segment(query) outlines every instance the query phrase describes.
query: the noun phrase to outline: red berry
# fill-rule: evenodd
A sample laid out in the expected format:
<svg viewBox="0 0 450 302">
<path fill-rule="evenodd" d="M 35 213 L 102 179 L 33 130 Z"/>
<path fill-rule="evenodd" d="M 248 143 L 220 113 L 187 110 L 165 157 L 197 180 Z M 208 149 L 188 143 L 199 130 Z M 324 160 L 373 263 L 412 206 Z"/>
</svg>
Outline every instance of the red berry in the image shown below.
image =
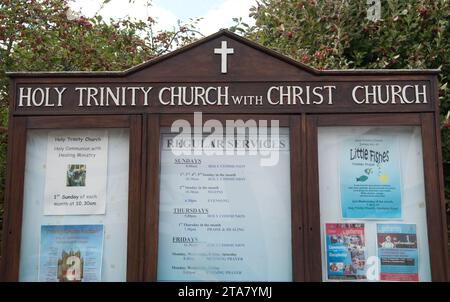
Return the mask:
<svg viewBox="0 0 450 302">
<path fill-rule="evenodd" d="M 322 57 L 322 52 L 320 51 L 316 51 L 314 55 L 316 59 L 319 59 L 319 61 Z"/>
<path fill-rule="evenodd" d="M 420 16 L 425 17 L 426 17 L 428 13 L 428 9 L 427 8 L 422 6 L 423 7 L 420 7 L 416 10 L 419 12 Z"/>
</svg>

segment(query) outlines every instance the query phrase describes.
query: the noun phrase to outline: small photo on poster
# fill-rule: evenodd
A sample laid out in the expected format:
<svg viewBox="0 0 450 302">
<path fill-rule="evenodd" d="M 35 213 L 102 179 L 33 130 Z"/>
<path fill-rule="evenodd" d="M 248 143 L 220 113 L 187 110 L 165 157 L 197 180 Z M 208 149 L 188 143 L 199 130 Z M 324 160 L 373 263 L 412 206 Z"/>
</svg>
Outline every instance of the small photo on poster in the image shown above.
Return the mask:
<svg viewBox="0 0 450 302">
<path fill-rule="evenodd" d="M 400 160 L 398 142 L 393 136 L 388 136 L 368 134 L 353 137 L 345 139 L 341 145 L 340 158 L 340 194 L 342 217 L 345 219 L 398 219 L 402 217 L 401 200 L 401 179 Z"/>
<path fill-rule="evenodd" d="M 327 276 L 328 280 L 362 280 L 366 279 L 366 271 L 365 267 L 366 263 L 365 235 L 365 228 L 364 224 L 352 223 L 325 223 L 327 272 Z"/>
<path fill-rule="evenodd" d="M 94 282 L 101 281 L 101 273 L 103 250 L 103 245 L 104 229 L 103 225 L 41 225 L 40 251 L 39 266 L 39 281 L 48 282 Z"/>
<path fill-rule="evenodd" d="M 418 249 L 416 228 L 416 224 L 377 224 L 377 243 L 378 255 L 380 262 L 380 280 L 389 281 L 418 281 Z"/>
<path fill-rule="evenodd" d="M 86 165 L 82 164 L 69 164 L 67 167 L 67 171 L 66 186 L 69 187 L 85 187 L 86 185 Z"/>
</svg>

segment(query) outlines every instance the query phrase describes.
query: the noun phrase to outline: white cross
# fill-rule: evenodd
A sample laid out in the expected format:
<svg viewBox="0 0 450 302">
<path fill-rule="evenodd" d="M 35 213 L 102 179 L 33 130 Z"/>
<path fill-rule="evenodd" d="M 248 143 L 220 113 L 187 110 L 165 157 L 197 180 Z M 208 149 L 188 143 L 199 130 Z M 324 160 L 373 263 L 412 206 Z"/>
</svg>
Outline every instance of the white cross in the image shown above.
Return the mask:
<svg viewBox="0 0 450 302">
<path fill-rule="evenodd" d="M 227 73 L 227 55 L 232 54 L 234 54 L 234 49 L 232 48 L 227 48 L 227 41 L 222 41 L 221 44 L 221 48 L 215 48 L 214 51 L 215 54 L 220 54 L 221 56 L 221 73 Z"/>
</svg>

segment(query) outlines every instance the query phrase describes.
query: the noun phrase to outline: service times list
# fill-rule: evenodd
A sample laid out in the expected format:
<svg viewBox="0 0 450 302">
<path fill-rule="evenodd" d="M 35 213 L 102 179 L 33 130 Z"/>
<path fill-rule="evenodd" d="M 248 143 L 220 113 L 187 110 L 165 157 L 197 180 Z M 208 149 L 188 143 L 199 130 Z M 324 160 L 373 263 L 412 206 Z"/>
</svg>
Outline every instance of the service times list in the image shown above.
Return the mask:
<svg viewBox="0 0 450 302">
<path fill-rule="evenodd" d="M 182 281 L 186 280 L 205 281 L 215 280 L 224 281 L 291 281 L 291 257 L 289 159 L 288 137 L 286 135 L 287 146 L 280 149 L 280 159 L 277 165 L 270 167 L 261 167 L 259 155 L 175 155 L 170 148 L 164 147 L 174 135 L 168 134 L 162 137 L 160 191 L 160 205 L 158 255 L 158 281 Z"/>
</svg>

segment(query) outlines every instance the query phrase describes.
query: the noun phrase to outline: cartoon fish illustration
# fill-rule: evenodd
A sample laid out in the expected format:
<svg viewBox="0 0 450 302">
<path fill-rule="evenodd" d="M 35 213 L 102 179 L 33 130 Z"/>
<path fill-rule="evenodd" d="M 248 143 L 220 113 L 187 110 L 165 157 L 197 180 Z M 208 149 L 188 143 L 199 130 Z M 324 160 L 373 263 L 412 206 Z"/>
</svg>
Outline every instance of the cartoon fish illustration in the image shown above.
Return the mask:
<svg viewBox="0 0 450 302">
<path fill-rule="evenodd" d="M 361 176 L 356 178 L 356 181 L 359 182 L 364 182 L 369 178 L 365 175 L 363 175 Z"/>
<path fill-rule="evenodd" d="M 384 184 L 386 184 L 388 181 L 388 176 L 386 175 L 381 175 L 378 177 L 380 182 Z"/>
<path fill-rule="evenodd" d="M 368 168 L 363 171 L 368 175 L 372 174 L 373 170 L 372 168 Z"/>
</svg>

